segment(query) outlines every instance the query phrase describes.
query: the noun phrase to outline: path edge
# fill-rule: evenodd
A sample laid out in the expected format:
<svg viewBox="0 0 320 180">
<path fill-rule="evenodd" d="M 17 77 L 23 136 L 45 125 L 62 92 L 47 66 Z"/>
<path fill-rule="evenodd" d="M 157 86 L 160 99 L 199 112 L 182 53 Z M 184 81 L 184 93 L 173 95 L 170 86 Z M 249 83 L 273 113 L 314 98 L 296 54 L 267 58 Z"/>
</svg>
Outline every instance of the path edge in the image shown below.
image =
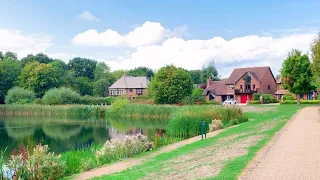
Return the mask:
<svg viewBox="0 0 320 180">
<path fill-rule="evenodd" d="M 242 171 L 240 175 L 238 176 L 238 180 L 244 180 L 247 174 L 247 172 L 249 172 L 253 170 L 261 163 L 264 158 L 274 145 L 275 143 L 287 129 L 289 126 L 293 121 L 299 115 L 303 109 L 307 108 L 308 107 L 304 107 L 300 109 L 299 109 L 281 129 L 272 137 L 270 141 L 263 146 L 256 154 L 255 156 L 247 165 Z"/>
</svg>

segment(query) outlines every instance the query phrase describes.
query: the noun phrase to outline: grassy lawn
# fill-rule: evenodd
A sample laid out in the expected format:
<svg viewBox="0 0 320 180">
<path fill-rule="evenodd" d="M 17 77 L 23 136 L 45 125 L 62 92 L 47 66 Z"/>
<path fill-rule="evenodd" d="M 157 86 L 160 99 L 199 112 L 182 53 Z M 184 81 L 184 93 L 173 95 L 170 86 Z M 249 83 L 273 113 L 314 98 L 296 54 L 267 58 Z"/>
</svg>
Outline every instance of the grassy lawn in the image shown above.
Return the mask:
<svg viewBox="0 0 320 180">
<path fill-rule="evenodd" d="M 292 116 L 296 113 L 299 108 L 295 105 L 276 105 L 274 106 L 251 106 L 257 107 L 257 111 L 252 111 L 244 113 L 249 117 L 249 122 L 243 123 L 236 127 L 227 130 L 212 138 L 196 142 L 182 147 L 176 150 L 166 153 L 161 154 L 147 161 L 142 164 L 122 172 L 97 178 L 94 179 L 128 179 L 129 176 L 132 179 L 237 179 L 237 177 L 255 155 L 273 136 L 277 132 L 281 129 Z"/>
</svg>

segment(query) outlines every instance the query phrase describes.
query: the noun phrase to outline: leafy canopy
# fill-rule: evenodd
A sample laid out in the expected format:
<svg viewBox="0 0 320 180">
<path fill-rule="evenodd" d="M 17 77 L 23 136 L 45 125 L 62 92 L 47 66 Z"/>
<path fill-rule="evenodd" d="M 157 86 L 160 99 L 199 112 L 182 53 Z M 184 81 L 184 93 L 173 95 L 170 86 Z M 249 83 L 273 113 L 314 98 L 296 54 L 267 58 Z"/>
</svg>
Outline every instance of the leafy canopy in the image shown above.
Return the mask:
<svg viewBox="0 0 320 180">
<path fill-rule="evenodd" d="M 190 96 L 192 93 L 193 87 L 193 83 L 190 74 L 185 70 L 181 68 L 178 68 L 172 65 L 171 66 L 167 66 L 160 68 L 158 72 L 155 75 L 151 82 L 150 90 L 153 97 L 154 97 L 155 103 L 160 104 L 172 104 L 181 102 L 186 96 Z"/>
<path fill-rule="evenodd" d="M 283 85 L 284 89 L 286 89 L 295 94 L 303 94 L 308 92 L 314 88 L 312 85 L 312 74 L 310 62 L 308 56 L 305 54 L 301 55 L 301 51 L 294 49 L 289 53 L 287 58 L 283 63 L 281 72 L 281 76 L 283 79 Z"/>
</svg>

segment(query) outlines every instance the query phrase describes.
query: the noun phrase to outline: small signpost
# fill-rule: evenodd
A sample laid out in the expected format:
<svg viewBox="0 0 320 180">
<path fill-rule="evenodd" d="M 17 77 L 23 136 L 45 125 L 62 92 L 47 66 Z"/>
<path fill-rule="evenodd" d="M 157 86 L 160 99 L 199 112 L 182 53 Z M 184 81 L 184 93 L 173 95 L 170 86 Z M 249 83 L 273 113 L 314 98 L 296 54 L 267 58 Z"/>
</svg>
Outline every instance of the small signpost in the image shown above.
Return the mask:
<svg viewBox="0 0 320 180">
<path fill-rule="evenodd" d="M 206 140 L 206 129 L 207 125 L 206 121 L 202 121 L 200 125 L 200 132 L 203 140 L 203 136 Z"/>
</svg>

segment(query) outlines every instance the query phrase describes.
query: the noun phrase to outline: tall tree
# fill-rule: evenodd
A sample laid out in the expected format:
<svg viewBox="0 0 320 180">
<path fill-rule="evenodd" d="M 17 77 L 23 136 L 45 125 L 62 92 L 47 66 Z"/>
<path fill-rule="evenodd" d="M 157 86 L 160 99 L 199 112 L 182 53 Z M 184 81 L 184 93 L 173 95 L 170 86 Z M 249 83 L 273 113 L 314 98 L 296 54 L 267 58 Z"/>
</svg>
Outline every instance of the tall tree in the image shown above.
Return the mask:
<svg viewBox="0 0 320 180">
<path fill-rule="evenodd" d="M 57 59 L 49 63 L 55 71 L 57 78 L 58 82 L 58 86 L 66 86 L 70 83 L 68 77 L 68 67 L 66 63 L 60 60 Z"/>
<path fill-rule="evenodd" d="M 100 79 L 95 82 L 94 81 L 93 88 L 93 95 L 96 96 L 100 97 L 104 97 L 108 96 L 108 89 L 110 85 L 111 85 L 109 81 L 105 79 Z"/>
<path fill-rule="evenodd" d="M 203 82 L 201 81 L 202 71 L 200 70 L 190 70 L 189 72 L 192 78 L 194 84 L 200 84 Z"/>
<path fill-rule="evenodd" d="M 141 76 L 144 77 L 148 77 L 146 78 L 151 79 L 154 75 L 154 73 L 152 69 L 145 67 L 141 66 L 143 67 L 139 67 L 129 70 L 127 74 L 127 75 L 137 77 Z"/>
<path fill-rule="evenodd" d="M 15 60 L 11 60 L 11 58 L 7 59 L 7 58 L 1 61 L 0 62 L 0 90 L 2 95 L 0 95 L 0 103 L 4 103 L 4 97 L 7 93 L 7 91 L 16 85 L 18 76 L 19 76 L 21 69 L 21 65 L 20 61 Z"/>
<path fill-rule="evenodd" d="M 210 61 L 212 62 L 209 62 L 208 66 L 203 68 L 202 70 L 201 81 L 202 83 L 206 83 L 208 78 L 211 77 L 212 80 L 220 80 L 219 74 L 215 66 L 214 60 Z"/>
<path fill-rule="evenodd" d="M 82 95 L 93 95 L 93 91 L 92 84 L 89 78 L 85 77 L 77 77 L 75 80 L 73 87 L 76 90 Z"/>
<path fill-rule="evenodd" d="M 304 94 L 307 93 L 314 88 L 312 85 L 312 76 L 311 65 L 308 56 L 305 54 L 301 55 L 301 51 L 295 49 L 290 52 L 289 53 L 287 59 L 283 62 L 282 66 L 281 75 L 284 89 L 286 89 L 295 94 L 297 94 L 297 105 L 300 105 L 300 94 Z"/>
<path fill-rule="evenodd" d="M 27 64 L 23 69 L 19 77 L 20 85 L 20 86 L 34 91 L 37 95 L 39 97 L 43 96 L 44 93 L 48 90 L 54 87 L 58 87 L 58 81 L 56 73 L 53 67 L 49 64 L 45 64 L 36 62 L 32 62 L 32 63 Z"/>
<path fill-rule="evenodd" d="M 94 71 L 94 76 L 95 80 L 98 80 L 104 77 L 105 74 L 110 72 L 110 68 L 107 64 L 103 62 L 99 62 L 96 66 L 96 67 Z"/>
<path fill-rule="evenodd" d="M 3 60 L 4 56 L 3 57 L 3 53 L 4 52 L 0 51 L 0 60 Z"/>
<path fill-rule="evenodd" d="M 127 74 L 127 71 L 125 70 L 117 70 L 110 73 L 117 79 L 115 80 L 117 80 L 121 78 L 126 72 Z"/>
<path fill-rule="evenodd" d="M 97 63 L 97 61 L 85 58 L 76 57 L 69 61 L 68 65 L 69 69 L 74 71 L 76 77 L 86 77 L 92 80 L 94 79 L 94 73 Z"/>
<path fill-rule="evenodd" d="M 186 96 L 190 96 L 192 93 L 193 87 L 193 83 L 191 77 L 191 75 L 185 70 L 181 68 L 177 68 L 174 66 L 166 66 L 159 69 L 159 70 L 151 81 L 150 93 L 154 97 L 155 103 L 160 104 L 172 104 L 181 102 Z"/>
<path fill-rule="evenodd" d="M 320 86 L 320 32 L 317 37 L 314 40 L 311 46 L 311 53 L 312 63 L 313 79 L 314 84 L 319 90 Z"/>
<path fill-rule="evenodd" d="M 3 59 L 10 60 L 18 60 L 17 54 L 9 51 L 7 52 L 6 52 Z"/>
<path fill-rule="evenodd" d="M 49 57 L 45 54 L 41 53 L 39 53 L 35 55 L 31 54 L 29 54 L 25 57 L 21 59 L 22 63 L 24 64 L 22 65 L 25 65 L 31 62 L 36 62 L 48 64 L 48 63 L 53 62 L 53 59 Z"/>
</svg>

